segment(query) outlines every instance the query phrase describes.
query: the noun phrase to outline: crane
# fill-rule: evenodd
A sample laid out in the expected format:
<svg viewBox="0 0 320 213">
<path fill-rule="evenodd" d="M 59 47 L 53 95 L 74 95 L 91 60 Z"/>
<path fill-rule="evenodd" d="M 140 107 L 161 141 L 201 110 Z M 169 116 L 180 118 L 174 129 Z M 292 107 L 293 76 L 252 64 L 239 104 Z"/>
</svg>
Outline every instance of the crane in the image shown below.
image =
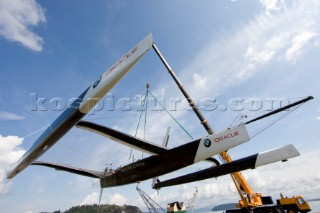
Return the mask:
<svg viewBox="0 0 320 213">
<path fill-rule="evenodd" d="M 148 209 L 150 213 L 165 213 L 166 211 L 157 203 L 147 194 L 141 189 L 137 185 L 136 189 L 140 195 Z"/>
<path fill-rule="evenodd" d="M 255 193 L 249 184 L 240 172 L 235 172 L 231 174 L 231 177 L 241 198 L 237 207 L 241 210 L 229 211 L 232 212 L 242 212 L 242 209 L 250 209 L 261 206 L 265 204 L 272 204 L 273 202 L 271 196 L 263 197 L 261 193 Z M 198 108 L 195 103 L 191 98 L 188 93 L 184 88 L 183 85 L 177 77 L 174 72 L 161 53 L 155 44 L 153 42 L 152 47 L 162 62 L 184 96 L 192 109 L 209 135 L 215 134 L 213 130 Z M 297 209 L 301 211 L 299 205 L 301 201 L 301 203 L 303 212 L 307 212 L 311 210 L 307 202 L 305 202 L 301 196 L 297 196 L 291 201 L 285 199 L 289 198 L 281 198 L 277 201 L 279 204 L 284 203 L 289 203 L 290 210 L 289 208 L 288 212 L 290 212 L 291 207 Z M 220 158 L 224 163 L 228 163 L 232 162 L 232 158 L 226 151 L 219 154 Z M 249 121 L 251 122 L 267 117 L 269 113 L 256 119 Z M 277 210 L 279 205 L 274 205 L 275 209 Z M 310 96 L 307 100 L 314 98 Z M 275 113 L 279 112 L 279 110 L 276 110 Z M 291 108 L 288 105 L 287 108 Z M 266 210 L 271 210 L 270 208 Z"/>
<path fill-rule="evenodd" d="M 194 203 L 197 197 L 198 191 L 197 187 L 195 187 L 196 191 L 195 191 L 190 199 L 187 203 L 186 207 L 188 210 L 189 208 L 192 213 L 193 213 Z"/>
</svg>

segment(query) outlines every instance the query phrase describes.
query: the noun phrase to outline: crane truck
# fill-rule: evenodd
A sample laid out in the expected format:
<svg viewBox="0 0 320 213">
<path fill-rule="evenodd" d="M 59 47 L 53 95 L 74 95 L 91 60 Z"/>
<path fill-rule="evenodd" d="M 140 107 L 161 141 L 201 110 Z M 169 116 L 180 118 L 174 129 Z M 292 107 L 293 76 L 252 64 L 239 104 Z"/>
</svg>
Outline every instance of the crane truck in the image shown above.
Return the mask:
<svg viewBox="0 0 320 213">
<path fill-rule="evenodd" d="M 275 205 L 271 196 L 264 196 L 260 193 L 255 193 L 246 180 L 240 172 L 231 173 L 231 177 L 241 198 L 235 209 L 226 210 L 226 213 L 234 213 L 255 212 L 257 213 L 262 212 L 282 212 L 293 213 L 302 212 L 302 213 L 311 211 L 309 204 L 304 200 L 302 196 L 298 195 L 291 198 L 285 197 L 281 194 L 279 200 L 278 198 Z M 226 152 L 224 152 L 219 155 L 227 162 L 232 162 L 230 155 Z"/>
</svg>

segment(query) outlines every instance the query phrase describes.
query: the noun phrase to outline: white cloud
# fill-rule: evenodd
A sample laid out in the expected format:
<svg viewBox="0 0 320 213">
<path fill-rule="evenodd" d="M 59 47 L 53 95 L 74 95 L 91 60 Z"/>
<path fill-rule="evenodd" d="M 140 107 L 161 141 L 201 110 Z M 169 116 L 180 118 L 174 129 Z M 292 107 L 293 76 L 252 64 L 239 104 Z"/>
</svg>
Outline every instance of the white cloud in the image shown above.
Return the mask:
<svg viewBox="0 0 320 213">
<path fill-rule="evenodd" d="M 123 195 L 117 193 L 113 195 L 108 198 L 107 203 L 112 204 L 113 204 L 121 206 L 125 204 L 127 200 Z"/>
<path fill-rule="evenodd" d="M 0 111 L 0 120 L 21 120 L 25 119 L 25 117 L 14 113 L 4 111 Z"/>
<path fill-rule="evenodd" d="M 307 45 L 311 40 L 319 35 L 319 28 L 317 27 L 319 23 L 320 15 L 317 11 L 320 9 L 320 5 L 318 1 L 310 1 L 306 4 L 305 1 L 297 1 L 296 4 L 292 4 L 285 5 L 284 1 L 281 2 L 286 6 L 280 12 L 270 15 L 261 15 L 240 33 L 247 37 L 248 47 L 244 55 L 245 60 L 242 61 L 242 68 L 240 65 L 240 72 L 239 76 L 250 76 L 259 71 L 259 68 L 268 63 L 275 63 L 282 60 L 284 58 L 289 62 L 294 62 L 298 59 L 308 50 Z M 270 10 L 281 9 L 277 6 L 277 1 L 263 1 L 270 3 L 267 7 Z"/>
<path fill-rule="evenodd" d="M 279 4 L 283 3 L 283 1 L 277 0 L 260 0 L 260 2 L 265 9 L 267 15 L 268 13 L 268 15 L 273 11 L 277 11 L 281 9 L 281 5 Z"/>
<path fill-rule="evenodd" d="M 264 195 L 269 195 L 275 197 L 273 198 L 279 197 L 279 193 L 282 192 L 286 196 L 291 197 L 291 196 L 300 194 L 306 198 L 312 198 L 317 197 L 318 192 L 320 189 L 320 187 L 318 183 L 320 179 L 320 171 L 317 164 L 318 164 L 320 158 L 318 152 L 319 151 L 311 151 L 313 152 L 303 153 L 299 157 L 289 160 L 288 162 L 282 163 L 281 162 L 262 167 L 258 169 L 242 172 L 255 192 L 260 192 Z"/>
<path fill-rule="evenodd" d="M 317 33 L 305 31 L 307 32 L 303 32 L 295 36 L 292 40 L 292 46 L 287 50 L 286 54 L 286 58 L 288 61 L 292 61 L 298 58 L 302 54 L 303 48 L 312 38 L 316 36 L 316 34 Z"/>
<path fill-rule="evenodd" d="M 229 176 L 225 176 L 217 179 L 214 178 L 202 181 L 166 188 L 162 189 L 158 192 L 154 191 L 149 196 L 157 203 L 162 207 L 164 207 L 169 203 L 176 201 L 185 202 L 186 205 L 194 195 L 195 191 L 195 186 L 199 190 L 194 204 L 196 208 L 208 207 L 208 206 L 212 207 L 222 203 L 235 202 L 239 199 L 236 190 L 230 177 Z M 142 209 L 146 208 L 143 201 L 140 197 L 136 202 L 133 202 Z"/>
<path fill-rule="evenodd" d="M 198 73 L 194 73 L 193 76 L 194 83 L 195 87 L 197 87 L 201 89 L 205 88 L 206 83 L 207 81 L 207 77 L 203 76 Z"/>
<path fill-rule="evenodd" d="M 95 192 L 90 193 L 92 194 L 88 194 L 80 204 L 81 205 L 85 205 L 96 204 L 100 201 L 98 200 L 99 198 L 99 193 Z"/>
<path fill-rule="evenodd" d="M 32 31 L 30 28 L 38 25 L 46 21 L 43 8 L 34 0 L 14 0 L 16 1 L 8 0 L 0 0 L 0 35 L 9 40 L 21 43 L 24 46 L 34 51 L 41 51 L 43 47 L 43 39 Z"/>
<path fill-rule="evenodd" d="M 249 170 L 244 173 L 244 175 L 245 179 L 249 182 L 250 182 L 251 187 L 255 189 L 258 188 L 263 188 L 268 186 L 267 182 L 266 184 L 266 179 L 260 175 L 260 173 L 256 170 Z"/>
<path fill-rule="evenodd" d="M 4 194 L 7 193 L 10 187 L 11 183 L 6 179 L 6 175 L 8 171 L 13 165 L 13 164 L 17 162 L 25 152 L 25 150 L 20 149 L 19 146 L 22 143 L 23 139 L 16 136 L 10 136 L 4 137 L 0 135 L 0 194 Z"/>
<path fill-rule="evenodd" d="M 122 195 L 118 193 L 114 194 L 105 198 L 102 197 L 101 204 L 109 204 L 113 205 L 113 204 L 121 206 L 125 204 L 126 204 L 127 199 Z M 91 192 L 93 193 L 88 194 L 80 204 L 80 205 L 91 204 L 98 204 L 99 200 L 99 193 L 95 192 Z"/>
<path fill-rule="evenodd" d="M 230 180 L 222 179 L 222 178 L 217 180 L 213 179 L 210 181 L 205 181 L 208 182 L 199 187 L 199 191 L 201 191 L 199 198 L 200 200 L 202 197 L 208 199 L 212 198 L 231 197 L 235 195 L 236 191 L 235 187 L 233 185 Z"/>
<path fill-rule="evenodd" d="M 268 65 L 282 63 L 286 62 L 290 64 L 295 62 L 303 57 L 303 55 L 313 48 L 317 48 L 317 42 L 320 38 L 320 31 L 319 27 L 320 21 L 320 2 L 316 0 L 305 1 L 299 0 L 294 2 L 288 1 L 275 1 L 271 4 L 266 6 L 271 10 L 277 10 L 277 12 L 268 15 L 263 12 L 236 32 L 226 36 L 222 36 L 211 41 L 207 41 L 202 51 L 198 52 L 186 67 L 179 74 L 184 85 L 189 85 L 189 91 L 192 91 L 191 96 L 199 98 L 221 95 L 221 92 L 240 84 L 261 73 L 268 71 L 271 76 L 271 71 L 263 68 Z M 165 88 L 170 95 L 177 89 L 168 87 L 166 82 L 162 82 L 157 88 Z M 195 83 L 195 79 L 206 80 L 201 82 L 205 83 L 205 91 Z M 282 7 L 278 10 L 276 9 Z"/>
</svg>

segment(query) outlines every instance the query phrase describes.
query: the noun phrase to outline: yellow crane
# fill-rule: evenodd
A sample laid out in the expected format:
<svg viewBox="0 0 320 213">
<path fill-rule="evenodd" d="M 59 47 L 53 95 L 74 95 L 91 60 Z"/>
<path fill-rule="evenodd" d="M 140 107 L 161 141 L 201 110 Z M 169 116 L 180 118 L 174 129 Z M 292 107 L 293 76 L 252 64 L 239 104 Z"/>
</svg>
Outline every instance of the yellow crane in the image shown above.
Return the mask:
<svg viewBox="0 0 320 213">
<path fill-rule="evenodd" d="M 237 207 L 240 208 L 249 208 L 259 206 L 263 205 L 262 201 L 261 197 L 262 197 L 261 193 L 255 193 L 246 180 L 240 172 L 236 172 L 232 174 L 231 173 L 231 177 L 241 198 Z M 230 156 L 227 152 L 222 152 L 224 153 L 220 153 L 221 158 L 227 163 L 233 162 Z"/>
</svg>

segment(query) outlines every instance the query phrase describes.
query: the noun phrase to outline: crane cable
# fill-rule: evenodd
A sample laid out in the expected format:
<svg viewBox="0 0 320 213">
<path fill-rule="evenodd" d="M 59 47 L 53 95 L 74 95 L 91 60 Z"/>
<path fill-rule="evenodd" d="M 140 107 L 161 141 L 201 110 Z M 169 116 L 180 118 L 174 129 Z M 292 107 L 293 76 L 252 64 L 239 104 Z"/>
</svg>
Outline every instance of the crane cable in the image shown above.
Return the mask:
<svg viewBox="0 0 320 213">
<path fill-rule="evenodd" d="M 141 112 L 139 117 L 138 122 L 135 133 L 135 137 L 137 137 L 137 135 L 141 120 L 143 112 L 145 111 L 144 120 L 144 134 L 143 138 L 145 141 L 145 137 L 147 118 L 148 98 L 149 93 L 155 100 L 169 115 L 180 127 L 192 140 L 193 138 L 191 135 L 182 125 L 165 107 L 149 90 L 150 86 L 149 84 L 146 84 L 146 92 L 144 97 L 145 97 L 143 102 Z M 133 149 L 131 149 L 129 157 L 130 160 L 131 158 Z"/>
<path fill-rule="evenodd" d="M 145 115 L 144 130 L 144 135 L 143 139 L 145 139 L 145 130 L 146 124 L 147 104 L 148 92 L 149 88 L 149 84 L 146 84 L 146 88 L 147 88 L 144 98 L 145 97 L 143 102 L 141 112 L 139 117 L 138 122 L 135 133 L 135 137 L 137 137 L 138 130 L 140 125 L 140 123 L 142 116 L 142 115 L 145 110 Z M 132 154 L 133 150 L 132 147 L 130 151 L 129 159 L 130 161 Z M 145 108 L 146 106 L 146 110 Z"/>
<path fill-rule="evenodd" d="M 159 101 L 149 90 L 149 93 L 159 104 L 170 116 L 181 128 L 192 140 L 193 138 L 190 134 L 179 122 L 176 118 L 174 118 L 172 114 L 167 110 L 163 104 L 162 105 L 160 101 L 159 103 Z"/>
</svg>

